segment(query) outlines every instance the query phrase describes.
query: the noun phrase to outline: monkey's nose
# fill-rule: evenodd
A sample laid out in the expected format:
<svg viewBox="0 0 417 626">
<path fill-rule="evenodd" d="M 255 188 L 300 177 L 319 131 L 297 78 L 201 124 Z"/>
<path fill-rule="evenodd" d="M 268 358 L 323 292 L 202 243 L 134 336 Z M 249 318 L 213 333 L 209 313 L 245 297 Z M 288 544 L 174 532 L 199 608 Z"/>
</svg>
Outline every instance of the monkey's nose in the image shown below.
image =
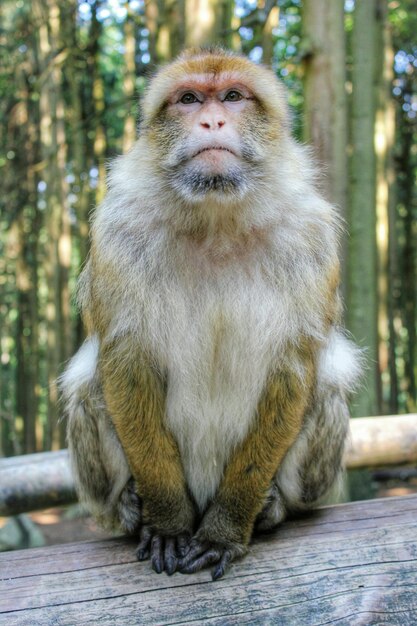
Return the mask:
<svg viewBox="0 0 417 626">
<path fill-rule="evenodd" d="M 213 119 L 209 120 L 201 120 L 200 125 L 204 128 L 208 130 L 215 130 L 215 129 L 223 127 L 225 125 L 225 121 L 222 119 Z"/>
</svg>

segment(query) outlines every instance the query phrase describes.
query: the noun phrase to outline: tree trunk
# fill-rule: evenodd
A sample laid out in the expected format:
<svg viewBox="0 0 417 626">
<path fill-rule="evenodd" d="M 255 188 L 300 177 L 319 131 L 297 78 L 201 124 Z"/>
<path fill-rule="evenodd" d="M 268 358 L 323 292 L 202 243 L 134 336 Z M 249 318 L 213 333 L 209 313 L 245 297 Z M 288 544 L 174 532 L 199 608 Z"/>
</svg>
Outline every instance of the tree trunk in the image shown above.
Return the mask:
<svg viewBox="0 0 417 626">
<path fill-rule="evenodd" d="M 347 130 L 346 63 L 346 51 L 344 21 L 344 0 L 305 0 L 303 4 L 304 64 L 304 140 L 313 146 L 318 163 L 324 166 L 325 172 L 322 182 L 322 186 L 325 197 L 337 206 L 343 218 L 346 218 L 348 173 L 347 148 L 348 141 Z M 342 284 L 344 289 L 346 282 L 346 240 L 344 238 L 341 251 L 342 267 Z"/>
<path fill-rule="evenodd" d="M 125 50 L 124 57 L 125 61 L 123 85 L 123 91 L 127 104 L 127 114 L 124 121 L 123 142 L 123 152 L 127 152 L 134 142 L 136 133 L 136 123 L 134 111 L 136 64 L 135 58 L 136 54 L 136 31 L 135 16 L 132 10 L 129 2 L 126 2 L 127 15 L 124 25 L 124 44 Z"/>
<path fill-rule="evenodd" d="M 273 61 L 274 43 L 273 30 L 279 26 L 279 8 L 275 2 L 264 2 L 265 18 L 263 23 L 261 40 L 262 50 L 262 62 L 267 65 L 272 65 Z"/>
<path fill-rule="evenodd" d="M 103 116 L 105 108 L 105 93 L 103 77 L 100 72 L 98 61 L 98 57 L 100 48 L 99 39 L 102 29 L 102 24 L 98 19 L 97 15 L 102 2 L 101 0 L 95 0 L 92 6 L 92 20 L 91 24 L 92 44 L 91 54 L 92 86 L 94 140 L 93 144 L 94 158 L 99 172 L 98 179 L 98 185 L 96 193 L 96 200 L 98 203 L 104 198 L 105 192 L 105 188 L 106 172 L 105 165 L 107 142 L 103 120 Z"/>
<path fill-rule="evenodd" d="M 414 410 L 416 406 L 417 394 L 417 389 L 415 372 L 416 362 L 416 289 L 417 257 L 415 247 L 415 228 L 417 213 L 415 209 L 415 189 L 413 155 L 414 135 L 414 129 L 411 121 L 404 118 L 402 132 L 402 143 L 401 160 L 402 170 L 405 174 L 403 188 L 403 195 L 404 215 L 403 219 L 404 237 L 404 243 L 402 251 L 402 284 L 401 297 L 403 324 L 407 337 L 404 347 L 405 388 L 407 393 L 406 410 Z M 411 96 L 413 87 L 409 84 L 406 88 Z"/>
<path fill-rule="evenodd" d="M 387 14 L 387 6 L 384 0 L 378 0 L 377 9 L 377 41 L 376 70 L 377 102 L 374 145 L 376 157 L 376 203 L 378 266 L 378 330 L 379 340 L 378 351 L 382 392 L 381 397 L 381 407 L 383 413 L 387 413 L 391 410 L 389 377 L 393 375 L 390 366 L 390 357 L 393 353 L 390 347 L 394 340 L 390 318 L 392 314 L 392 304 L 390 300 L 390 276 L 392 272 L 390 265 L 391 256 L 389 248 L 392 243 L 390 236 L 390 210 L 392 189 L 394 180 L 392 154 L 395 135 L 395 108 L 391 93 L 392 88 L 394 55 L 392 45 L 390 27 Z M 387 384 L 382 383 L 386 380 Z"/>
<path fill-rule="evenodd" d="M 185 11 L 186 29 L 185 42 L 187 46 L 206 46 L 214 44 L 222 44 L 228 47 L 231 45 L 232 33 L 233 4 L 230 0 L 185 0 Z"/>
<path fill-rule="evenodd" d="M 185 0 L 181 0 L 178 2 L 167 0 L 157 0 L 157 1 L 145 3 L 146 26 L 149 31 L 149 51 L 151 58 L 152 65 L 158 65 L 159 63 L 168 61 L 180 53 L 185 44 Z"/>
<path fill-rule="evenodd" d="M 376 0 L 357 0 L 355 7 L 352 47 L 353 63 L 352 76 L 351 127 L 352 156 L 350 166 L 351 175 L 348 220 L 350 236 L 349 243 L 349 269 L 347 289 L 347 321 L 348 327 L 359 344 L 367 347 L 367 355 L 368 367 L 365 373 L 363 386 L 356 397 L 352 412 L 358 416 L 378 414 L 378 398 L 377 305 L 376 288 L 377 282 L 376 263 L 375 170 L 374 139 L 375 115 L 375 68 L 374 63 L 376 48 Z"/>
</svg>

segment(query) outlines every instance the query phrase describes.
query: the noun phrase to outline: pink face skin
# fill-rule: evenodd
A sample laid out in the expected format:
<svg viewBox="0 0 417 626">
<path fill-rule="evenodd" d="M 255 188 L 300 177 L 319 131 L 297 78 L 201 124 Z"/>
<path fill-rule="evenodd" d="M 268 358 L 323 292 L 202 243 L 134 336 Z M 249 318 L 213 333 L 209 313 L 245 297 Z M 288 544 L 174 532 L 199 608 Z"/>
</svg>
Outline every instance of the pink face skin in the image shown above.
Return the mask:
<svg viewBox="0 0 417 626">
<path fill-rule="evenodd" d="M 243 84 L 228 77 L 223 79 L 197 75 L 181 84 L 170 97 L 168 101 L 168 113 L 181 120 L 181 124 L 186 132 L 185 146 L 190 162 L 198 163 L 199 169 L 208 173 L 224 172 L 241 157 L 241 144 L 240 137 L 244 114 L 253 107 L 254 96 Z"/>
</svg>

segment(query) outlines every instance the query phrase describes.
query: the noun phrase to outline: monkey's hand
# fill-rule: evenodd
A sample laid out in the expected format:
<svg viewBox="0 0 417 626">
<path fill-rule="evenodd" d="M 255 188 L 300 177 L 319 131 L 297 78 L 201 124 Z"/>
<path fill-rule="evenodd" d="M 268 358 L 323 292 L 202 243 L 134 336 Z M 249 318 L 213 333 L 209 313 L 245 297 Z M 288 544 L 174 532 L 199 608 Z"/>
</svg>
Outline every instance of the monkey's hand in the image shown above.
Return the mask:
<svg viewBox="0 0 417 626">
<path fill-rule="evenodd" d="M 191 534 L 188 532 L 183 532 L 175 536 L 165 536 L 155 531 L 149 526 L 143 526 L 140 535 L 140 541 L 136 553 L 139 561 L 143 561 L 150 558 L 152 567 L 156 573 L 160 573 L 164 571 L 170 576 L 177 570 L 179 561 L 184 555 L 190 542 Z"/>
<path fill-rule="evenodd" d="M 212 572 L 212 579 L 217 580 L 223 576 L 234 559 L 242 556 L 247 552 L 248 538 L 247 529 L 243 529 L 228 517 L 218 504 L 214 503 L 207 512 L 198 531 L 189 544 L 185 556 L 179 560 L 177 569 L 182 573 L 187 574 L 194 573 L 210 565 L 215 566 Z"/>
<path fill-rule="evenodd" d="M 184 556 L 187 547 L 190 542 L 194 524 L 195 512 L 194 507 L 188 495 L 184 490 L 177 488 L 176 492 L 165 491 L 160 484 L 159 491 L 149 495 L 144 501 L 144 523 L 141 530 L 139 543 L 136 554 L 139 561 L 143 561 L 150 558 L 152 567 L 157 574 L 165 571 L 169 576 L 177 570 L 179 559 Z"/>
</svg>

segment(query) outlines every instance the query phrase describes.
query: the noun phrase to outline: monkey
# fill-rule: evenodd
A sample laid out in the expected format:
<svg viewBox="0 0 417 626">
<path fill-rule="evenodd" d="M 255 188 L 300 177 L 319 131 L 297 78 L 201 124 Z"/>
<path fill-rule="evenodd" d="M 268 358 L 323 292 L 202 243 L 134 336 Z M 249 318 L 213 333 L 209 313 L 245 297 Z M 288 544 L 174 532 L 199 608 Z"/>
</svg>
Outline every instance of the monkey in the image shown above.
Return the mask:
<svg viewBox="0 0 417 626">
<path fill-rule="evenodd" d="M 68 419 L 67 438 L 78 494 L 101 523 L 138 537 L 137 560 L 150 560 L 154 571 L 193 573 L 211 565 L 213 581 L 223 576 L 233 561 L 246 553 L 254 532 L 274 530 L 288 516 L 318 505 L 339 480 L 349 418 L 348 401 L 361 376 L 360 352 L 342 328 L 339 283 L 338 240 L 341 226 L 337 210 L 322 197 L 309 149 L 293 139 L 285 89 L 271 70 L 220 47 L 189 49 L 155 74 L 143 99 L 138 139 L 130 151 L 116 158 L 109 170 L 107 196 L 92 216 L 90 256 L 79 278 L 78 301 L 88 338 L 67 366 L 60 382 Z"/>
</svg>

